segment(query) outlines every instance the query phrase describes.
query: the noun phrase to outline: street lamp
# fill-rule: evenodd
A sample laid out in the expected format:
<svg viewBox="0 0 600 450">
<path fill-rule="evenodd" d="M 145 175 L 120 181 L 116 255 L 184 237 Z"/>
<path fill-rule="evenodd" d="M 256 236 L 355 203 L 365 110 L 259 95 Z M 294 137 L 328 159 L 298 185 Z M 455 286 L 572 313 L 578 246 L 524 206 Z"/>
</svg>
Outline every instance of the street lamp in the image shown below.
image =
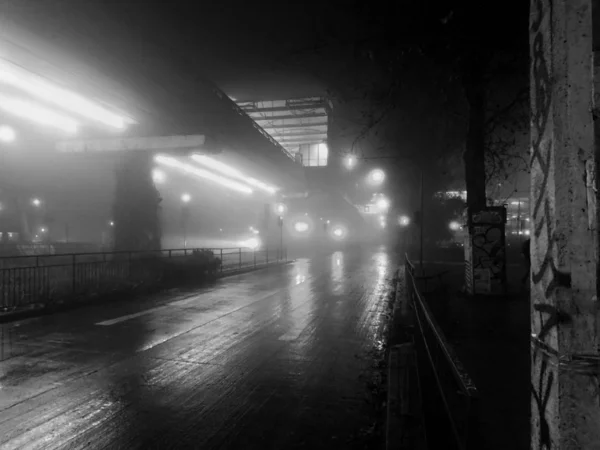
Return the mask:
<svg viewBox="0 0 600 450">
<path fill-rule="evenodd" d="M 376 186 L 382 184 L 385 179 L 385 172 L 382 171 L 384 170 L 378 169 L 373 169 L 368 175 L 368 181 L 370 185 Z"/>
<path fill-rule="evenodd" d="M 152 178 L 155 184 L 163 184 L 166 180 L 166 176 L 164 172 L 159 169 L 153 169 L 152 174 Z"/>
<path fill-rule="evenodd" d="M 399 225 L 405 227 L 409 225 L 410 223 L 410 218 L 407 216 L 400 216 L 399 219 Z"/>
<path fill-rule="evenodd" d="M 458 231 L 461 227 L 460 223 L 456 221 L 451 221 L 449 224 L 449 226 L 450 230 L 454 231 Z"/>
<path fill-rule="evenodd" d="M 283 215 L 285 214 L 287 210 L 287 206 L 283 203 L 279 203 L 275 205 L 275 210 L 278 215 Z"/>
<path fill-rule="evenodd" d="M 379 209 L 383 210 L 387 210 L 390 206 L 390 202 L 387 198 L 383 197 L 382 197 L 378 199 L 376 204 Z"/>
<path fill-rule="evenodd" d="M 38 207 L 40 207 L 42 203 L 40 199 L 38 198 L 33 198 L 31 202 L 33 206 Z"/>
<path fill-rule="evenodd" d="M 351 170 L 356 166 L 357 162 L 357 158 L 353 155 L 348 155 L 345 159 L 344 161 L 345 165 L 348 170 Z"/>
<path fill-rule="evenodd" d="M 187 222 L 189 211 L 187 205 L 191 200 L 191 195 L 187 193 L 181 194 L 182 208 L 182 221 L 183 241 L 184 249 L 187 249 Z"/>
<path fill-rule="evenodd" d="M 16 134 L 15 130 L 11 127 L 7 125 L 0 125 L 0 141 L 7 143 L 13 142 L 16 138 Z"/>
</svg>

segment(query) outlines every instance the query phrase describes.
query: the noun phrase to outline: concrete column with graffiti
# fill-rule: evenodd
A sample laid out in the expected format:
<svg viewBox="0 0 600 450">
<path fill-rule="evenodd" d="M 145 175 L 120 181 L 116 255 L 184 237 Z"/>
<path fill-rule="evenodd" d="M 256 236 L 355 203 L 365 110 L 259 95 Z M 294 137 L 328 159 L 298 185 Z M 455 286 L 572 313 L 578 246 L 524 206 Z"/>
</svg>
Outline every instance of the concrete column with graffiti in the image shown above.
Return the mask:
<svg viewBox="0 0 600 450">
<path fill-rule="evenodd" d="M 600 388 L 598 380 L 597 256 L 596 169 L 593 116 L 592 0 L 531 0 L 530 20 L 531 92 L 531 211 L 533 224 L 531 236 L 531 337 L 532 449 L 600 449 Z"/>
</svg>

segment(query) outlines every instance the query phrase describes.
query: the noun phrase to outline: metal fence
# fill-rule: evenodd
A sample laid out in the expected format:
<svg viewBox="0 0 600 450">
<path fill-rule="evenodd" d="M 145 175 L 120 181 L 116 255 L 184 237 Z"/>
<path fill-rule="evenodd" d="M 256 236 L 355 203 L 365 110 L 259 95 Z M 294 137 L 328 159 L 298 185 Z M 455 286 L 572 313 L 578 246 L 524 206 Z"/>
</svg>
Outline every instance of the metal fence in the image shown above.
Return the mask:
<svg viewBox="0 0 600 450">
<path fill-rule="evenodd" d="M 435 426 L 437 437 L 443 441 L 446 449 L 468 450 L 478 448 L 478 441 L 475 423 L 478 393 L 474 384 L 450 346 L 431 312 L 420 291 L 415 278 L 415 268 L 406 255 L 405 262 L 406 290 L 409 303 L 414 309 L 416 326 L 415 341 L 420 375 L 428 380 L 434 381 L 435 389 L 435 395 L 429 395 L 427 400 L 435 402 Z"/>
<path fill-rule="evenodd" d="M 254 268 L 284 261 L 288 258 L 285 249 L 272 249 L 254 250 L 238 248 L 221 248 L 217 249 L 176 249 L 141 252 L 105 252 L 5 257 L 0 259 L 0 313 L 18 309 L 42 306 L 57 303 L 85 301 L 91 297 L 122 291 L 141 286 L 169 286 L 198 281 L 207 277 L 248 268 Z M 215 256 L 209 259 L 203 251 L 210 251 Z"/>
</svg>

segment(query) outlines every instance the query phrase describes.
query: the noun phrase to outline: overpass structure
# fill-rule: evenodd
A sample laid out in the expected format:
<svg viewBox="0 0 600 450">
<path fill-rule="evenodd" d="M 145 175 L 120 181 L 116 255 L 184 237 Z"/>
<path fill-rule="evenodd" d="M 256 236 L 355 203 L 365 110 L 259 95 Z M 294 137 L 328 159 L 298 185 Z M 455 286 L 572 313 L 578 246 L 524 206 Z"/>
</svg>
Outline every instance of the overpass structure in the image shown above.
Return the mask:
<svg viewBox="0 0 600 450">
<path fill-rule="evenodd" d="M 136 58 L 135 40 L 127 40 L 127 27 L 114 26 L 112 36 L 102 38 L 103 29 L 81 21 L 78 28 L 45 27 L 31 34 L 26 22 L 4 20 L 0 26 L 0 149 L 4 162 L 0 168 L 0 230 L 3 240 L 108 241 L 125 222 L 137 231 L 124 243 L 137 249 L 160 245 L 157 239 L 162 233 L 163 245 L 179 247 L 187 243 L 181 239 L 182 230 L 187 230 L 190 245 L 202 245 L 201 237 L 210 236 L 222 245 L 248 235 L 250 227 L 254 229 L 283 195 L 306 191 L 305 175 L 302 167 L 288 150 L 267 133 L 217 87 L 180 64 L 174 63 L 157 47 L 149 45 L 143 50 L 154 58 Z M 147 215 L 152 210 L 161 216 L 158 221 Z M 110 40 L 119 40 L 118 50 Z"/>
<path fill-rule="evenodd" d="M 288 217 L 288 231 L 291 237 L 308 240 L 310 236 L 320 233 L 324 239 L 336 230 L 341 230 L 354 238 L 362 238 L 369 231 L 365 220 L 350 200 L 347 192 L 348 182 L 351 178 L 344 168 L 338 151 L 331 151 L 329 136 L 329 126 L 331 122 L 332 105 L 328 99 L 323 97 L 306 97 L 276 100 L 238 101 L 239 107 L 285 148 L 304 169 L 307 182 L 306 195 L 286 197 Z M 300 224 L 300 228 L 296 229 L 294 224 Z M 312 214 L 305 213 L 310 210 Z"/>
<path fill-rule="evenodd" d="M 310 167 L 322 167 L 327 166 L 329 157 L 329 149 L 327 143 L 329 114 L 330 106 L 325 98 L 319 97 L 311 97 L 283 100 L 259 101 L 254 102 L 250 101 L 237 103 L 241 109 L 245 112 L 262 128 L 267 132 L 303 165 Z"/>
</svg>

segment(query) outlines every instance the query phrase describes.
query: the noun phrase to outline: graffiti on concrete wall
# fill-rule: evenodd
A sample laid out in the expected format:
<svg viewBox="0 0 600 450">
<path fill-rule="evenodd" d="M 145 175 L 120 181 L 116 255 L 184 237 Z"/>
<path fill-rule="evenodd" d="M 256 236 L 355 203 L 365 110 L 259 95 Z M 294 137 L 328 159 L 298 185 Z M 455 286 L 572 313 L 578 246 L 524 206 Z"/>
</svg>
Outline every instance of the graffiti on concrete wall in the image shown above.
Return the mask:
<svg viewBox="0 0 600 450">
<path fill-rule="evenodd" d="M 472 229 L 471 240 L 473 287 L 475 293 L 484 292 L 497 292 L 502 291 L 505 285 L 506 275 L 505 234 L 506 210 L 500 206 L 473 213 L 470 221 Z"/>
<path fill-rule="evenodd" d="M 548 355 L 557 347 L 557 327 L 569 319 L 555 307 L 555 289 L 560 286 L 570 286 L 570 276 L 558 270 L 556 241 L 555 237 L 554 154 L 552 104 L 552 49 L 551 45 L 553 13 L 551 0 L 532 0 L 530 26 L 531 84 L 531 150 L 532 212 L 533 227 L 531 248 L 532 280 L 531 298 L 532 306 L 531 322 L 532 342 L 532 369 L 531 379 L 532 407 L 532 448 L 547 449 L 558 448 L 557 426 L 548 420 L 557 415 L 558 407 L 555 393 L 557 380 L 556 366 L 550 362 Z"/>
</svg>

